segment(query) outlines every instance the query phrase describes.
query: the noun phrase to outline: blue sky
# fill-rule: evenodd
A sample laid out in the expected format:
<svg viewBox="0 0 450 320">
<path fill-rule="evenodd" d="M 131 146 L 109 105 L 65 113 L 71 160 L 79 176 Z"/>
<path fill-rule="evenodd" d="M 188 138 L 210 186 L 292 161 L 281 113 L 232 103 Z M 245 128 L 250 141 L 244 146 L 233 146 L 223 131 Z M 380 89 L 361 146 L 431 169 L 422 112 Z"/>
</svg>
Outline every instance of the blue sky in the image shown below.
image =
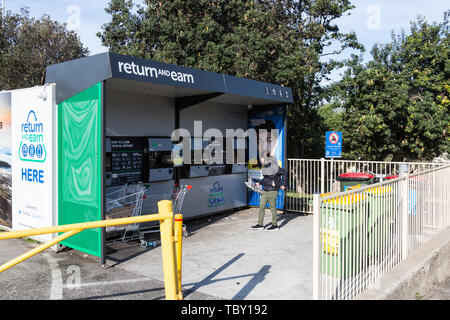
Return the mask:
<svg viewBox="0 0 450 320">
<path fill-rule="evenodd" d="M 442 22 L 444 11 L 450 9 L 450 1 L 444 0 L 352 0 L 353 5 L 357 6 L 352 10 L 350 15 L 341 18 L 336 22 L 342 32 L 355 31 L 359 41 L 367 48 L 363 59 L 367 62 L 370 58 L 370 50 L 375 43 L 386 43 L 390 41 L 392 29 L 398 34 L 402 29 L 409 31 L 410 21 L 416 19 L 417 15 L 423 15 L 430 22 L 434 21 Z M 84 46 L 89 48 L 90 54 L 105 52 L 108 48 L 102 47 L 96 33 L 100 31 L 103 24 L 109 21 L 110 17 L 104 10 L 109 0 L 3 0 L 6 10 L 18 12 L 21 7 L 29 6 L 31 16 L 39 17 L 46 12 L 52 19 L 67 23 L 77 31 Z M 142 0 L 135 0 L 134 3 L 142 3 Z M 348 51 L 344 55 L 348 55 L 352 52 Z M 332 77 L 338 77 L 337 73 Z"/>
</svg>

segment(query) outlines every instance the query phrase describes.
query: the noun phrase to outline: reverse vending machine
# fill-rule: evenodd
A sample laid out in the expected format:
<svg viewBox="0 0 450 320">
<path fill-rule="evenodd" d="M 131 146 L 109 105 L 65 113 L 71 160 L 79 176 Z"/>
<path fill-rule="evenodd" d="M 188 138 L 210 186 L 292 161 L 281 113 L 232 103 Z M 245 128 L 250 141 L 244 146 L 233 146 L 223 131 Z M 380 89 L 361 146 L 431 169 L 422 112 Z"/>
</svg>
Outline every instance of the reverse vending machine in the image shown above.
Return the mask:
<svg viewBox="0 0 450 320">
<path fill-rule="evenodd" d="M 203 152 L 207 145 L 208 145 L 207 141 L 204 141 L 200 139 L 191 139 L 191 145 L 192 151 L 186 151 L 191 153 L 191 158 L 190 163 L 185 163 L 183 172 L 182 177 L 185 178 L 193 178 L 209 176 L 210 168 L 211 167 L 203 156 Z"/>
<path fill-rule="evenodd" d="M 149 174 L 148 182 L 154 182 L 161 181 L 172 180 L 174 176 L 174 167 L 172 157 L 172 142 L 170 138 L 148 137 L 148 152 Z"/>
</svg>

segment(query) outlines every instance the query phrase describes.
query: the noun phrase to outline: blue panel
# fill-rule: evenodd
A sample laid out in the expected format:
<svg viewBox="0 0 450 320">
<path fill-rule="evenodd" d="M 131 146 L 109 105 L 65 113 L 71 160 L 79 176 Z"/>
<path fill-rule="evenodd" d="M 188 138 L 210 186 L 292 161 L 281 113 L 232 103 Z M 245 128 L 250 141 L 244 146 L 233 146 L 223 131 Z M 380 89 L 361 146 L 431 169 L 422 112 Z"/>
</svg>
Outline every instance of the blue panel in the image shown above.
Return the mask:
<svg viewBox="0 0 450 320">
<path fill-rule="evenodd" d="M 256 128 L 262 124 L 269 124 L 279 130 L 278 144 L 276 144 L 275 155 L 276 159 L 278 160 L 279 166 L 284 168 L 286 155 L 285 154 L 285 146 L 286 142 L 285 138 L 285 129 L 286 105 L 279 105 L 262 108 L 260 112 L 256 107 L 256 111 L 249 112 L 248 119 L 249 121 L 248 128 Z M 259 206 L 260 195 L 253 191 L 248 190 L 248 205 L 253 206 Z M 280 190 L 277 197 L 277 209 L 282 210 L 284 209 L 284 191 Z M 251 176 L 251 172 L 261 169 L 249 163 L 248 170 L 249 168 L 249 176 Z M 249 159 L 250 162 L 256 159 Z"/>
</svg>

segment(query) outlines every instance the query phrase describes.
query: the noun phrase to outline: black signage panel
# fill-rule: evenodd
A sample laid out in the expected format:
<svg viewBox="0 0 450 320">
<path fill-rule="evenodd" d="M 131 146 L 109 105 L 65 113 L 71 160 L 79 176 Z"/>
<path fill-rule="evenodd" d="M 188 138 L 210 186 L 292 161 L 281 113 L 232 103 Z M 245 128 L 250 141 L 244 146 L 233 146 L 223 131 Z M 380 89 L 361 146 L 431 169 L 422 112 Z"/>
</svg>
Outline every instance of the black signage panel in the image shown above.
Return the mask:
<svg viewBox="0 0 450 320">
<path fill-rule="evenodd" d="M 134 57 L 114 54 L 110 53 L 111 68 L 113 77 L 118 78 L 162 84 L 172 86 L 184 87 L 217 92 L 225 92 L 224 75 L 215 73 L 168 64 L 158 62 Z"/>
<path fill-rule="evenodd" d="M 110 163 L 111 181 L 112 185 L 135 181 L 140 181 L 143 179 L 144 169 L 144 163 L 145 159 L 144 154 L 146 146 L 146 140 L 142 137 L 110 137 L 111 155 Z"/>
<path fill-rule="evenodd" d="M 274 100 L 278 102 L 282 102 L 291 103 L 293 102 L 292 96 L 292 92 L 291 88 L 273 84 L 269 84 L 253 80 L 224 75 L 228 92 L 233 92 L 233 94 Z"/>
<path fill-rule="evenodd" d="M 58 104 L 95 84 L 110 78 L 117 78 L 158 84 L 176 87 L 182 87 L 205 91 L 259 98 L 271 101 L 293 103 L 292 92 L 290 88 L 237 77 L 219 73 L 211 72 L 144 59 L 107 52 L 48 66 L 46 74 L 46 83 L 57 83 L 56 99 Z"/>
</svg>

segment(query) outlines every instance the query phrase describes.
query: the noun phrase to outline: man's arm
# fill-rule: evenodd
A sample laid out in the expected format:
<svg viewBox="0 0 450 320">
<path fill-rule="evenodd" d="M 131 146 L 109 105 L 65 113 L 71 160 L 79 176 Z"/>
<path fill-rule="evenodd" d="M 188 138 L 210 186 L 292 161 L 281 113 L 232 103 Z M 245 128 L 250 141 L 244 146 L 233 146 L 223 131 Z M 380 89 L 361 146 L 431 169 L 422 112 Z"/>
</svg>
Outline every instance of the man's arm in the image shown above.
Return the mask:
<svg viewBox="0 0 450 320">
<path fill-rule="evenodd" d="M 287 182 L 287 171 L 285 169 L 280 167 L 279 172 L 280 175 L 282 179 L 281 186 L 280 188 L 283 190 L 286 188 Z"/>
</svg>

